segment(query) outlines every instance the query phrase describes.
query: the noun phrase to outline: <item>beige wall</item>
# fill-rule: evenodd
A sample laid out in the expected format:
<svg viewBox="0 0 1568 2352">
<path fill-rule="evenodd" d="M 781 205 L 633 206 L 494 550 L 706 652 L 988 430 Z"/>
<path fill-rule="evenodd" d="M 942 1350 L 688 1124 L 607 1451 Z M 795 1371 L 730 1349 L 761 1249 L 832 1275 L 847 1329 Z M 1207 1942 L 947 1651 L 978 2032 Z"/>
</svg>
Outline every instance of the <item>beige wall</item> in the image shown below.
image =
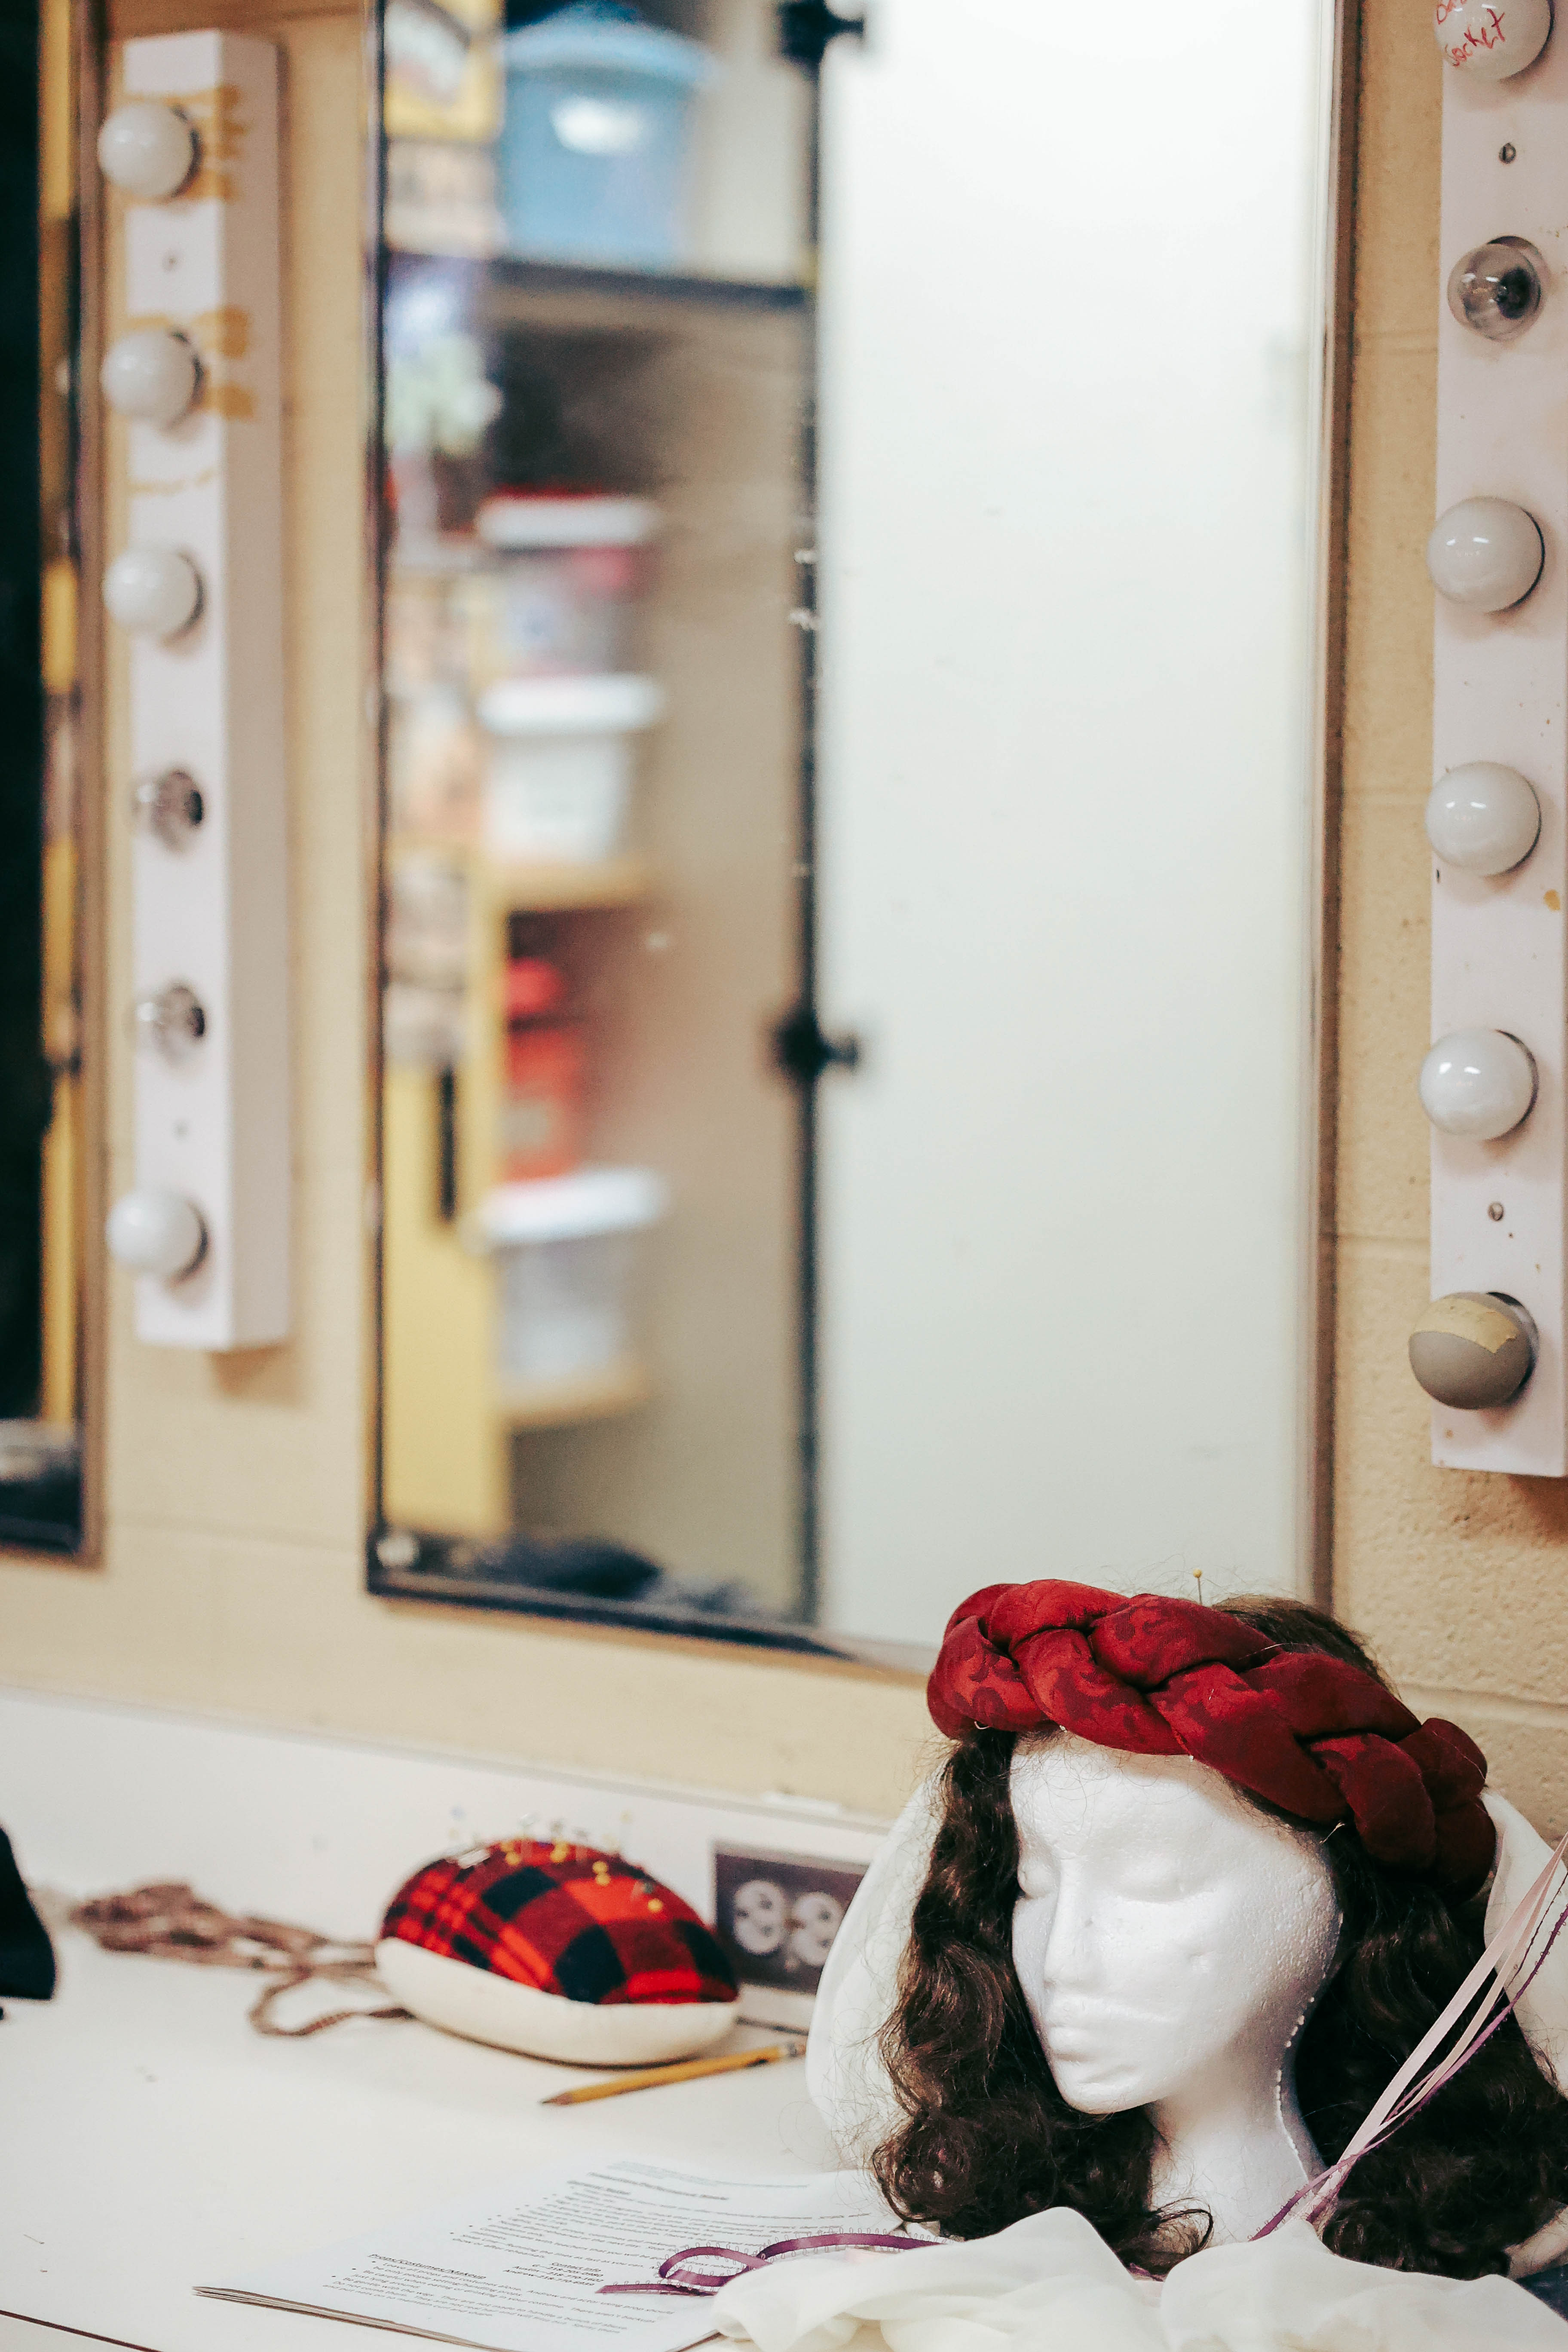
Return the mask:
<svg viewBox="0 0 1568 2352">
<path fill-rule="evenodd" d="M 1364 0 L 1357 233 L 1342 865 L 1337 1388 L 1334 1553 L 1336 1608 L 1373 1642 L 1408 1695 L 1462 1721 L 1487 1748 L 1497 1780 L 1556 1832 L 1568 1826 L 1568 1623 L 1559 1601 L 1568 1533 L 1568 1483 L 1439 1471 L 1428 1463 L 1428 1410 L 1405 1365 L 1406 1333 L 1427 1299 L 1427 1131 L 1413 1081 L 1427 1043 L 1429 862 L 1421 820 L 1430 778 L 1432 601 L 1422 556 L 1434 509 L 1436 336 L 1441 68 L 1426 8 L 1408 0 Z"/>
<path fill-rule="evenodd" d="M 137 1348 L 121 1284 L 112 1293 L 107 1554 L 97 1570 L 0 1562 L 0 1670 L 20 1681 L 756 1790 L 773 1788 L 891 1808 L 908 1785 L 926 1727 L 915 1689 L 848 1674 L 372 1601 L 360 1590 L 364 1477 L 362 1025 L 365 951 L 357 713 L 361 612 L 357 26 L 349 16 L 314 16 L 278 27 L 288 55 L 290 350 L 289 572 L 297 939 L 300 1338 L 288 1349 L 226 1361 Z M 1432 504 L 1439 70 L 1424 9 L 1405 0 L 1365 0 L 1359 188 L 1344 804 L 1335 1568 L 1339 1607 L 1372 1637 L 1413 1696 L 1447 1708 L 1480 1736 L 1507 1786 L 1559 1828 L 1568 1824 L 1568 1633 L 1552 1604 L 1568 1486 L 1437 1472 L 1427 1464 L 1426 1408 L 1405 1367 L 1404 1337 L 1426 1297 L 1426 1135 L 1411 1079 L 1426 1045 L 1427 861 L 1419 820 L 1428 780 L 1430 600 L 1421 560 Z M 124 1051 L 114 1023 L 113 1175 L 125 1175 L 129 1105 Z M 112 971 L 125 971 L 124 830 L 114 821 Z"/>
<path fill-rule="evenodd" d="M 360 761 L 362 433 L 359 114 L 361 58 L 358 20 L 343 15 L 244 21 L 282 39 L 286 59 L 289 535 L 297 1114 L 298 1338 L 288 1347 L 226 1360 L 138 1347 L 122 1278 L 110 1290 L 105 1558 L 96 1570 L 0 1560 L 0 1675 L 19 1682 L 752 1791 L 781 1790 L 889 1811 L 903 1800 L 927 1729 L 920 1692 L 907 1684 L 678 1644 L 531 1628 L 515 1621 L 375 1601 L 362 1591 L 366 1416 L 363 1009 L 365 1003 L 364 841 Z M 110 776 L 111 1191 L 129 1178 L 130 1094 L 123 1023 L 112 1015 L 128 962 L 123 751 Z"/>
</svg>

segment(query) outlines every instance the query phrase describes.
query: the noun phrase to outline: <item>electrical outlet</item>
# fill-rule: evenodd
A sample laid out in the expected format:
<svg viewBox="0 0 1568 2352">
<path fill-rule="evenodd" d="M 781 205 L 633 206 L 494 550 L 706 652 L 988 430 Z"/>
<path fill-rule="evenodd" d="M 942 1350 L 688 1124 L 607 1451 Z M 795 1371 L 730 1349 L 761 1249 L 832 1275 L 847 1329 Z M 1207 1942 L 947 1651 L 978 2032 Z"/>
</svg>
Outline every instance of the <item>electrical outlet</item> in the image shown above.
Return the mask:
<svg viewBox="0 0 1568 2352">
<path fill-rule="evenodd" d="M 718 1847 L 714 1851 L 714 1915 L 718 1937 L 742 1988 L 742 2019 L 758 2023 L 796 2026 L 809 2023 L 811 2006 L 832 1944 L 867 1866 L 762 1850 Z"/>
</svg>

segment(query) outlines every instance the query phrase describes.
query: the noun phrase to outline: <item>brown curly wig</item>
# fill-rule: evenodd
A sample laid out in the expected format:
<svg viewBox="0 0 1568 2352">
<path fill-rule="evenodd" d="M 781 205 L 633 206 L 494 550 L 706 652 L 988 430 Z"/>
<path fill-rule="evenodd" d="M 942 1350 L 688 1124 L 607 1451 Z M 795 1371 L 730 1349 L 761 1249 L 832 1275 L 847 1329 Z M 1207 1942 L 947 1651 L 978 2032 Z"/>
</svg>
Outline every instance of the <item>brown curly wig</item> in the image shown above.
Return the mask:
<svg viewBox="0 0 1568 2352">
<path fill-rule="evenodd" d="M 1026 2005 L 1011 1953 L 1019 1846 L 1009 1795 L 1014 1734 L 977 1729 L 956 1743 L 943 1771 L 943 1812 L 901 1969 L 898 2002 L 879 2046 L 904 2117 L 871 2159 L 877 2180 L 897 2211 L 962 2239 L 989 2234 L 1032 2212 L 1060 2205 L 1080 2211 L 1122 2260 L 1158 2276 L 1205 2242 L 1214 2225 L 1202 2209 L 1150 2209 L 1157 2130 L 1148 2109 L 1098 2117 L 1073 2110 L 1058 2091 Z M 1507 2272 L 1509 2252 L 1568 2204 L 1568 2103 L 1540 2068 L 1511 2015 L 1452 2083 L 1386 2143 L 1356 2164 L 1321 2234 L 1333 2252 L 1366 2263 L 1464 2278 Z M 1339 1832 L 1323 1843 L 1344 1923 L 1336 1969 L 1298 2045 L 1297 2088 L 1303 2116 L 1324 2161 L 1331 2161 L 1474 1965 L 1483 1946 L 1484 1896 L 1461 1905 L 1373 1863 L 1353 1833 Z M 1384 1679 L 1359 1641 L 1321 1611 L 1266 1598 L 1225 1605 L 1284 1649 L 1326 1651 Z"/>
</svg>

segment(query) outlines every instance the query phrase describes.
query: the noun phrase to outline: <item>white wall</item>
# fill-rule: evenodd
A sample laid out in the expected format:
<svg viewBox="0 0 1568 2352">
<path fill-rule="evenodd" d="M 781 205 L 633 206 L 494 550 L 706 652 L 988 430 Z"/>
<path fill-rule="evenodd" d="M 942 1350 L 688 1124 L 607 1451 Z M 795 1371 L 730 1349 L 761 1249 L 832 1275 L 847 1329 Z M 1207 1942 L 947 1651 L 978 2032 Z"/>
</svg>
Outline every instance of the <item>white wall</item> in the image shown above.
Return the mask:
<svg viewBox="0 0 1568 2352">
<path fill-rule="evenodd" d="M 653 1782 L 397 1745 L 289 1733 L 183 1714 L 54 1697 L 0 1686 L 0 1779 L 7 1831 L 28 1882 L 76 1898 L 153 1881 L 188 1880 L 205 1898 L 237 1910 L 298 1920 L 349 1939 L 371 1938 L 395 1890 L 430 1858 L 507 1837 L 560 1835 L 626 1854 L 711 1917 L 714 1844 L 864 1864 L 877 1853 L 886 1823 L 834 1803 L 807 1806 L 782 1795 L 752 1801 Z"/>
<path fill-rule="evenodd" d="M 1303 1334 L 1309 454 L 1322 44 L 1319 0 L 1234 0 L 1194 12 L 1158 0 L 1048 6 L 1040 0 L 878 0 L 867 48 L 836 44 L 826 92 L 824 1017 L 865 1035 L 863 1071 L 824 1090 L 827 1621 L 838 1628 L 930 1641 L 963 1591 L 994 1580 L 1050 1573 L 1182 1590 L 1298 1587 Z"/>
</svg>

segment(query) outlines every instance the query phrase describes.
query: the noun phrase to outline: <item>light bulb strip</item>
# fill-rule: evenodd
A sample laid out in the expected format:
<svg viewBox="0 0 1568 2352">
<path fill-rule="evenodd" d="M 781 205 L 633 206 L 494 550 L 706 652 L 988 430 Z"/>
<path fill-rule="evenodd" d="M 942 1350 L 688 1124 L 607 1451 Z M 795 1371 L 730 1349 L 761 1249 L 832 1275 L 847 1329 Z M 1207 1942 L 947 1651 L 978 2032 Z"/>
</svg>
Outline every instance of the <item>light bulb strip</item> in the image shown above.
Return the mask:
<svg viewBox="0 0 1568 2352">
<path fill-rule="evenodd" d="M 1540 1334 L 1535 1368 L 1512 1402 L 1488 1411 L 1434 1406 L 1432 1458 L 1447 1466 L 1557 1476 L 1568 1473 L 1568 1398 L 1563 1347 L 1568 1305 L 1564 1220 L 1568 1171 L 1563 1075 L 1568 989 L 1568 446 L 1561 387 L 1568 378 L 1568 37 L 1561 28 L 1528 71 L 1492 82 L 1450 68 L 1445 73 L 1436 516 L 1475 499 L 1507 500 L 1537 520 L 1546 545 L 1540 580 L 1513 609 L 1489 613 L 1436 596 L 1434 776 L 1484 761 L 1519 772 L 1542 803 L 1540 839 L 1512 870 L 1488 876 L 1434 859 L 1431 1039 L 1496 1031 L 1521 1041 L 1536 1064 L 1537 1097 L 1521 1124 L 1491 1141 L 1433 1128 L 1431 1155 L 1431 1296 L 1500 1294 L 1523 1305 Z M 1492 341 L 1450 310 L 1446 285 L 1458 261 L 1500 236 L 1523 238 L 1542 253 L 1552 282 L 1525 332 Z"/>
<path fill-rule="evenodd" d="M 200 1222 L 201 1253 L 171 1274 L 146 1257 L 136 1285 L 136 1332 L 143 1342 L 214 1351 L 270 1344 L 289 1332 L 289 1139 L 277 51 L 271 42 L 208 31 L 129 39 L 123 46 L 123 101 L 174 100 L 196 134 L 193 173 L 173 197 L 110 193 L 123 261 L 121 360 L 139 334 L 154 362 L 158 334 L 184 333 L 197 350 L 213 317 L 244 317 L 243 352 L 226 362 L 219 399 L 194 371 L 195 403 L 166 417 L 153 400 L 112 424 L 125 437 L 130 493 L 115 547 L 182 552 L 200 575 L 200 610 L 180 631 L 130 633 L 130 777 L 138 780 L 132 851 L 132 969 L 121 979 L 127 1008 L 140 1002 L 156 1049 L 135 1053 L 135 1191 L 121 1220 L 124 1247 L 150 1249 L 178 1210 Z M 184 982 L 202 1024 L 157 1028 L 173 977 Z M 117 803 L 133 824 L 129 786 Z"/>
</svg>

